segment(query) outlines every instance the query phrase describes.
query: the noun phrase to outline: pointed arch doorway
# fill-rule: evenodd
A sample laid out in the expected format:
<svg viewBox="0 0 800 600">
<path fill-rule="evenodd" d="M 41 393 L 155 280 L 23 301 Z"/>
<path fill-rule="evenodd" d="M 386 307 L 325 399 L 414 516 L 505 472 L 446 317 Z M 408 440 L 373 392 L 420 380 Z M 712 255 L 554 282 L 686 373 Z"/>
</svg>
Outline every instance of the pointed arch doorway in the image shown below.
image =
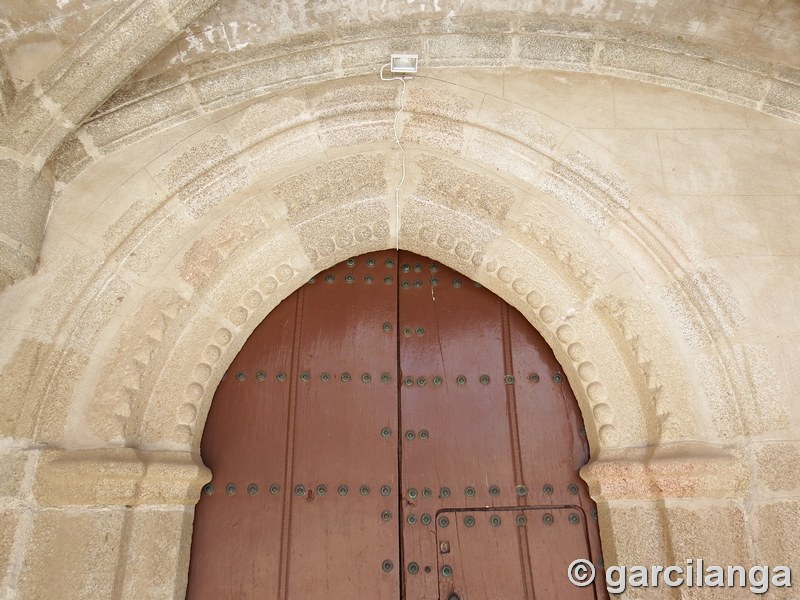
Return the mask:
<svg viewBox="0 0 800 600">
<path fill-rule="evenodd" d="M 575 398 L 549 347 L 521 314 L 484 288 L 445 266 L 409 252 L 391 250 L 357 257 L 325 270 L 275 308 L 251 335 L 218 387 L 200 444 L 203 458 L 214 474 L 196 507 L 187 596 L 188 600 L 264 599 L 511 600 L 608 598 L 602 582 L 579 589 L 567 580 L 567 565 L 580 557 L 601 564 L 597 511 L 577 470 L 588 460 L 588 446 Z"/>
</svg>

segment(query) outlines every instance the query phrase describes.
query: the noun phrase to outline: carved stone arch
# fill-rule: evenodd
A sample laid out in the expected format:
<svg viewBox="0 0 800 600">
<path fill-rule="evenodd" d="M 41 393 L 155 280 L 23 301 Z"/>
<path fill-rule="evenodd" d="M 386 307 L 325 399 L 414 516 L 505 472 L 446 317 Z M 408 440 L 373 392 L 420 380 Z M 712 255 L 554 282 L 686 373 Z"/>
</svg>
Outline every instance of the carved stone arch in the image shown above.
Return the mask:
<svg viewBox="0 0 800 600">
<path fill-rule="evenodd" d="M 399 246 L 433 257 L 476 278 L 524 313 L 553 346 L 569 373 L 588 419 L 598 418 L 594 448 L 646 445 L 691 435 L 699 417 L 689 408 L 696 395 L 686 380 L 676 376 L 683 367 L 674 357 L 669 382 L 647 358 L 648 348 L 675 345 L 674 332 L 659 331 L 645 303 L 625 302 L 602 284 L 604 263 L 627 260 L 615 275 L 637 271 L 667 285 L 686 316 L 695 313 L 697 336 L 712 339 L 732 327 L 725 312 L 714 309 L 722 282 L 703 280 L 704 274 L 680 276 L 691 248 L 636 206 L 636 194 L 652 193 L 608 153 L 594 147 L 594 157 L 554 147 L 555 134 L 535 112 L 508 105 L 511 112 L 479 114 L 468 98 L 451 94 L 445 84 L 425 84 L 419 97 L 409 94 L 408 159 L 417 173 L 405 183 L 401 205 Z M 158 206 L 131 230 L 118 246 L 109 248 L 107 262 L 124 266 L 143 243 L 164 236 L 176 270 L 205 269 L 204 264 L 192 266 L 198 245 L 208 249 L 207 236 L 194 233 L 194 220 L 210 230 L 231 232 L 231 219 L 243 219 L 252 193 L 268 197 L 254 205 L 265 220 L 230 261 L 212 261 L 214 273 L 183 273 L 183 279 L 198 291 L 176 296 L 176 304 L 190 306 L 171 322 L 169 340 L 196 340 L 192 318 L 203 310 L 219 316 L 220 337 L 237 341 L 213 344 L 191 364 L 192 385 L 176 387 L 181 369 L 169 365 L 176 350 L 163 346 L 147 366 L 149 385 L 136 384 L 126 407 L 88 407 L 113 412 L 107 418 L 123 425 L 105 441 L 152 448 L 181 447 L 198 438 L 193 423 L 204 415 L 201 399 L 210 400 L 214 380 L 244 340 L 239 329 L 252 329 L 273 305 L 264 298 L 286 296 L 311 274 L 352 254 L 398 245 L 391 182 L 399 179 L 398 154 L 387 140 L 397 97 L 382 84 L 364 82 L 361 96 L 375 94 L 372 107 L 386 110 L 385 122 L 364 136 L 364 106 L 329 85 L 250 105 L 228 119 L 238 138 L 218 134 L 220 128 L 198 132 L 178 148 L 175 160 L 156 169 L 168 192 Z M 80 315 L 101 309 L 92 305 L 105 299 L 94 292 L 110 275 L 105 267 L 86 280 L 83 297 L 63 319 L 61 335 L 82 338 Z M 602 340 L 608 354 L 603 360 L 584 358 L 578 339 Z M 626 384 L 601 385 L 597 372 L 627 377 Z M 159 396 L 186 400 L 161 415 Z M 633 420 L 620 430 L 612 425 L 617 411 Z M 333 186 L 336 198 L 324 191 L 327 182 L 356 182 L 355 186 Z M 266 276 L 247 271 L 250 263 L 276 271 Z M 43 367 L 42 378 L 58 379 L 58 361 L 55 368 Z M 311 106 L 276 128 L 284 113 Z M 589 142 L 570 132 L 573 146 L 593 148 Z M 570 323 L 583 319 L 591 315 L 581 336 Z M 192 165 L 188 159 L 204 152 L 214 159 Z M 680 421 L 672 431 L 664 425 L 667 412 Z M 263 166 L 282 152 L 291 160 Z M 173 432 L 154 425 L 176 419 Z M 230 193 L 230 174 L 243 177 Z M 79 406 L 71 408 L 72 419 L 82 418 Z M 175 180 L 175 166 L 190 165 Z M 179 350 L 181 361 L 197 350 Z M 306 206 L 308 196 L 318 199 L 319 206 Z M 582 229 L 560 236 L 558 229 Z M 691 288 L 705 284 L 704 296 Z M 660 353 L 678 358 L 680 350 Z M 310 137 L 318 144 L 303 150 Z M 554 301 L 542 293 L 550 288 Z M 289 163 L 299 155 L 299 167 Z"/>
<path fill-rule="evenodd" d="M 615 530 L 628 526 L 608 511 L 608 499 L 649 494 L 656 488 L 667 494 L 702 493 L 716 493 L 719 482 L 706 480 L 709 469 L 738 477 L 740 466 L 725 454 L 711 454 L 695 464 L 694 471 L 685 471 L 686 461 L 697 461 L 691 445 L 679 447 L 678 456 L 668 455 L 663 466 L 649 457 L 646 464 L 636 448 L 659 444 L 661 433 L 637 359 L 619 326 L 610 319 L 605 306 L 575 310 L 586 298 L 575 291 L 585 288 L 576 275 L 566 273 L 549 247 L 536 241 L 525 246 L 513 232 L 499 232 L 497 222 L 488 217 L 482 220 L 432 195 L 414 194 L 414 201 L 404 200 L 405 220 L 401 214 L 399 243 L 393 236 L 392 219 L 368 223 L 354 219 L 352 207 L 364 199 L 339 197 L 336 207 L 322 206 L 292 226 L 251 242 L 236 257 L 236 266 L 224 270 L 204 287 L 196 312 L 181 323 L 181 335 L 170 350 L 148 400 L 139 441 L 141 448 L 157 451 L 166 449 L 198 452 L 205 418 L 217 383 L 246 339 L 272 308 L 306 282 L 308 278 L 348 257 L 396 246 L 429 256 L 470 276 L 520 310 L 544 336 L 560 361 L 579 400 L 595 460 L 583 471 L 600 503 L 600 522 L 608 561 L 622 562 L 624 551 L 614 547 Z M 304 181 L 332 171 L 358 179 L 361 153 L 322 161 L 279 181 L 278 185 Z M 651 535 L 667 540 L 671 525 L 664 516 L 646 522 Z M 413 223 L 438 223 L 463 224 L 466 218 L 475 226 L 457 238 L 452 227 L 434 228 Z M 501 194 L 506 183 L 481 174 L 486 189 Z M 389 212 L 391 197 L 369 199 Z M 413 215 L 418 203 L 433 213 Z M 351 171 L 341 169 L 349 158 Z"/>
<path fill-rule="evenodd" d="M 87 117 L 122 85 L 124 81 L 141 68 L 186 27 L 215 4 L 216 0 L 137 0 L 122 5 L 112 6 L 60 56 L 31 83 L 12 95 L 5 77 L 0 77 L 2 111 L 0 115 L 0 154 L 3 158 L 2 171 L 5 184 L 1 191 L 4 204 L 14 208 L 1 216 L 4 236 L 0 241 L 0 289 L 26 277 L 36 270 L 53 196 L 55 152 L 65 139 L 77 130 Z"/>
<path fill-rule="evenodd" d="M 741 333 L 743 317 L 762 319 L 772 334 L 787 323 L 761 314 L 759 300 L 696 239 L 701 235 L 661 191 L 588 137 L 536 110 L 421 73 L 408 86 L 401 138 L 410 172 L 400 192 L 400 218 L 394 213 L 402 163 L 392 129 L 400 88 L 378 82 L 375 71 L 397 29 L 385 24 L 353 29 L 346 44 L 311 36 L 293 59 L 276 46 L 194 64 L 177 87 L 166 77 L 129 83 L 67 141 L 55 162 L 60 196 L 50 217 L 43 272 L 3 291 L 9 304 L 20 303 L 20 322 L 2 331 L 11 390 L 3 406 L 14 442 L 8 488 L 14 488 L 13 556 L 5 589 L 34 589 L 40 598 L 89 591 L 100 598 L 180 597 L 195 501 L 208 475 L 196 451 L 215 386 L 238 348 L 269 310 L 314 274 L 350 255 L 399 246 L 433 258 L 464 272 L 522 311 L 553 347 L 580 400 L 594 459 L 582 472 L 598 502 L 607 564 L 680 564 L 685 556 L 713 555 L 729 564 L 777 563 L 797 554 L 783 531 L 796 531 L 797 488 L 789 481 L 798 447 L 785 410 L 788 400 L 758 344 Z M 453 69 L 477 63 L 593 73 L 593 77 L 623 77 L 696 92 L 798 121 L 797 70 L 614 25 L 505 15 L 491 23 L 523 46 L 482 45 L 481 19 L 450 19 L 440 29 L 421 19 L 415 35 L 430 45 L 430 63 Z M 59 112 L 31 130 L 50 149 L 73 127 Z M 255 76 L 225 97 L 224 73 L 240 70 Z M 593 49 L 568 65 L 559 61 L 564 46 Z M 106 563 L 96 565 L 97 549 L 116 543 Z M 315 74 L 303 73 L 304 58 L 319 57 Z M 74 105 L 76 116 L 98 98 L 90 94 Z M 211 2 L 169 2 L 190 12 Z M 35 206 L 49 206 L 49 187 L 44 184 Z M 70 549 L 50 571 L 54 547 Z M 8 105 L 6 116 L 37 109 Z M 97 210 L 80 223 L 84 202 Z M 37 249 L 42 231 L 34 226 L 29 232 Z M 74 572 L 81 585 L 62 585 Z M 716 533 L 700 540 L 696 531 Z"/>
<path fill-rule="evenodd" d="M 171 351 L 146 413 L 147 430 L 141 440 L 142 447 L 156 447 L 168 440 L 182 448 L 198 449 L 203 424 L 217 383 L 249 335 L 271 309 L 314 275 L 348 257 L 396 246 L 380 222 L 371 228 L 361 223 L 353 227 L 347 200 L 343 199 L 343 206 L 319 216 L 320 223 L 336 232 L 352 233 L 352 242 L 313 262 L 304 254 L 298 254 L 295 239 L 279 234 L 260 241 L 237 259 L 238 267 L 222 274 L 209 292 L 208 312 L 197 311 L 195 317 L 182 325 L 184 333 Z M 648 427 L 635 380 L 636 373 L 631 374 L 613 336 L 619 335 L 596 315 L 568 313 L 581 299 L 549 264 L 547 248 L 520 248 L 499 235 L 492 241 L 491 260 L 460 250 L 482 236 L 479 230 L 450 243 L 440 241 L 423 230 L 400 239 L 400 248 L 422 253 L 473 278 L 520 310 L 545 337 L 561 362 L 581 404 L 594 453 L 603 448 L 625 447 L 651 443 L 658 438 L 652 425 Z M 447 206 L 435 205 L 440 217 L 456 220 L 463 216 Z M 197 339 L 208 339 L 204 347 L 197 347 Z M 174 394 L 182 391 L 180 403 Z"/>
<path fill-rule="evenodd" d="M 53 450 L 43 454 L 36 497 L 57 506 L 79 504 L 87 487 L 96 491 L 98 504 L 194 504 L 207 474 L 197 454 L 202 427 L 216 384 L 252 330 L 273 307 L 316 273 L 352 255 L 396 246 L 426 255 L 470 276 L 522 311 L 555 350 L 578 397 L 589 435 L 594 460 L 583 472 L 598 503 L 608 561 L 624 563 L 633 550 L 614 544 L 629 527 L 667 541 L 675 527 L 662 508 L 632 514 L 626 502 L 663 502 L 661 498 L 731 498 L 747 487 L 747 470 L 741 458 L 718 444 L 713 432 L 693 442 L 709 425 L 703 412 L 704 388 L 696 380 L 697 366 L 683 360 L 697 355 L 718 368 L 720 378 L 736 376 L 737 363 L 726 364 L 714 342 L 736 324 L 735 311 L 717 303 L 726 283 L 709 269 L 698 271 L 691 265 L 693 248 L 663 214 L 651 212 L 658 194 L 609 152 L 532 110 L 453 90 L 449 84 L 428 81 L 410 90 L 403 141 L 410 174 L 401 189 L 399 222 L 394 193 L 402 168 L 392 129 L 398 91 L 369 80 L 345 80 L 250 103 L 213 124 L 166 133 L 183 137 L 166 157 L 145 155 L 160 144 L 144 141 L 129 174 L 114 160 L 96 165 L 75 185 L 92 185 L 121 168 L 113 200 L 121 206 L 92 233 L 104 243 L 58 268 L 73 282 L 70 308 L 53 317 L 55 335 L 73 346 L 52 348 L 36 376 L 34 390 L 48 389 L 37 426 L 40 442 L 103 450 Z M 377 118 L 341 91 L 360 84 L 360 98 L 371 96 Z M 140 185 L 153 193 L 145 212 L 137 204 Z M 118 300 L 121 325 L 102 320 Z M 183 519 L 175 530 L 185 541 L 191 532 L 191 519 Z M 649 293 L 642 281 L 649 278 L 669 295 Z M 176 577 L 185 576 L 185 562 L 177 561 Z M 72 359 L 84 351 L 89 368 Z M 687 322 L 694 339 L 680 337 Z M 663 563 L 672 549 L 659 546 Z"/>
<path fill-rule="evenodd" d="M 100 157 L 172 125 L 267 94 L 338 79 L 376 74 L 391 50 L 420 52 L 421 76 L 437 76 L 437 70 L 520 67 L 532 71 L 545 70 L 590 73 L 623 78 L 701 94 L 797 121 L 800 89 L 795 68 L 685 39 L 658 31 L 647 32 L 623 22 L 584 21 L 568 17 L 537 14 L 535 8 L 530 12 L 487 12 L 484 17 L 456 16 L 443 20 L 436 18 L 384 22 L 375 28 L 345 24 L 313 38 L 305 34 L 286 37 L 280 44 L 255 45 L 234 53 L 219 55 L 124 85 L 81 126 L 81 135 L 91 140 L 97 155 L 91 156 L 77 146 L 62 157 L 60 169 L 68 179 Z"/>
<path fill-rule="evenodd" d="M 649 444 L 690 436 L 699 418 L 689 407 L 698 396 L 681 374 L 680 349 L 659 353 L 673 358 L 671 365 L 652 365 L 647 356 L 651 348 L 677 344 L 673 332 L 660 331 L 646 301 L 624 302 L 603 281 L 636 272 L 670 288 L 674 302 L 690 317 L 695 314 L 697 336 L 711 339 L 732 326 L 713 305 L 724 283 L 687 272 L 691 249 L 675 231 L 667 231 L 637 204 L 637 196 L 658 194 L 637 181 L 637 175 L 585 139 L 546 120 L 536 112 L 509 105 L 502 111 L 477 112 L 489 102 L 451 94 L 446 84 L 427 84 L 409 93 L 407 133 L 408 162 L 416 168 L 401 192 L 400 246 L 434 257 L 476 278 L 522 311 L 553 345 L 575 384 L 584 385 L 583 411 L 600 419 L 596 449 L 602 436 L 608 447 Z M 175 296 L 180 314 L 170 321 L 168 340 L 196 340 L 191 319 L 203 310 L 219 316 L 220 337 L 244 343 L 239 328 L 252 329 L 273 305 L 264 298 L 285 296 L 319 269 L 356 253 L 398 245 L 392 183 L 399 180 L 399 155 L 392 147 L 391 121 L 397 93 L 381 84 L 362 80 L 359 97 L 371 97 L 371 109 L 384 110 L 385 118 L 364 135 L 364 105 L 341 91 L 354 85 L 346 79 L 339 88 L 328 84 L 249 105 L 224 121 L 236 137 L 211 126 L 196 133 L 179 146 L 171 163 L 156 163 L 154 170 L 168 193 L 107 255 L 108 263 L 126 266 L 147 241 L 164 241 L 160 254 L 173 255 L 171 265 L 194 290 Z M 193 385 L 176 388 L 179 369 L 169 365 L 175 350 L 162 347 L 147 366 L 149 385 L 136 384 L 126 407 L 89 407 L 89 411 L 111 410 L 108 419 L 122 423 L 104 441 L 155 448 L 163 443 L 178 448 L 198 439 L 192 423 L 204 414 L 198 400 L 211 398 L 213 383 L 238 343 L 211 343 L 206 359 L 188 348 L 177 353 L 182 360 L 194 352 Z M 82 297 L 62 321 L 61 335 L 82 337 L 80 314 L 92 314 L 92 304 L 105 300 L 94 291 L 111 275 L 106 267 L 87 278 Z M 602 340 L 609 354 L 605 360 L 587 360 L 573 343 L 580 338 Z M 613 430 L 610 399 L 632 402 L 624 411 L 636 426 Z M 201 254 L 223 235 L 242 236 L 243 241 L 224 241 L 225 258 Z M 600 386 L 596 372 L 627 374 L 626 385 Z M 186 399 L 166 416 L 151 395 Z M 581 337 L 569 331 L 586 314 L 591 314 L 591 325 Z M 247 235 L 236 229 L 234 220 L 262 219 Z M 174 432 L 153 425 L 177 416 Z M 42 378 L 57 378 L 58 368 L 42 367 Z M 554 138 L 574 137 L 569 145 L 556 149 Z M 625 262 L 608 277 L 603 265 Z M 219 236 L 196 233 L 195 222 Z M 570 150 L 571 146 L 593 151 L 593 157 Z M 691 287 L 699 282 L 706 286 L 702 296 Z M 541 289 L 553 289 L 554 301 L 543 296 Z M 665 427 L 668 412 L 679 424 Z M 251 263 L 268 272 L 248 272 Z M 665 368 L 672 370 L 669 380 L 658 372 Z M 86 417 L 73 407 L 71 419 Z M 320 206 L 305 206 L 314 197 Z"/>
</svg>

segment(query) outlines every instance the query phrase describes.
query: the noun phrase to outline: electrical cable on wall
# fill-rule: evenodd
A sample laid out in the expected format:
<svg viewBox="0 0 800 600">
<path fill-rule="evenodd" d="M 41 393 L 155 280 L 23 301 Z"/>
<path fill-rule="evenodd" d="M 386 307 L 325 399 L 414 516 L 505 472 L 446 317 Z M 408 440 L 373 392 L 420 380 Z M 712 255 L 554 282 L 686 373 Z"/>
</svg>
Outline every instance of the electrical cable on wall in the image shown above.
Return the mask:
<svg viewBox="0 0 800 600">
<path fill-rule="evenodd" d="M 400 223 L 400 206 L 399 195 L 406 176 L 406 162 L 405 151 L 399 136 L 399 118 L 404 109 L 404 105 L 406 89 L 406 80 L 413 77 L 408 73 L 416 73 L 418 56 L 410 54 L 391 54 L 391 62 L 381 66 L 380 77 L 382 81 L 400 80 L 402 84 L 399 109 L 395 112 L 394 126 L 395 141 L 401 152 L 402 171 L 401 178 L 395 190 L 396 228 L 396 247 L 399 251 Z M 385 77 L 384 72 L 388 66 L 391 73 L 400 73 L 400 76 Z"/>
</svg>

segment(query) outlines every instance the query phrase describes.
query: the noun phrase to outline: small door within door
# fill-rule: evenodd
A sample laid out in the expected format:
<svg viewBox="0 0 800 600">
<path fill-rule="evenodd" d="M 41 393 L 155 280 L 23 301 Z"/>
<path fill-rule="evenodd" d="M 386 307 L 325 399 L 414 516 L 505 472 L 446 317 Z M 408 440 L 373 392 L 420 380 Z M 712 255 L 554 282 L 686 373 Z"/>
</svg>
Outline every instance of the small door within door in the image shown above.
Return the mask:
<svg viewBox="0 0 800 600">
<path fill-rule="evenodd" d="M 273 310 L 248 339 L 217 390 L 204 431 L 201 454 L 214 475 L 197 505 L 187 597 L 191 600 L 303 600 L 312 598 L 426 600 L 456 596 L 461 600 L 503 600 L 608 598 L 601 583 L 580 590 L 569 585 L 566 566 L 578 557 L 600 562 L 600 548 L 595 507 L 577 470 L 588 460 L 588 448 L 575 399 L 550 349 L 521 314 L 475 282 L 429 259 L 408 252 L 386 251 L 355 258 L 324 271 Z"/>
<path fill-rule="evenodd" d="M 579 506 L 441 511 L 436 519 L 436 538 L 439 554 L 437 564 L 438 598 L 448 599 L 456 597 L 460 600 L 499 600 L 536 598 L 566 600 L 593 600 L 597 597 L 592 586 L 581 588 L 571 585 L 566 576 L 569 565 L 575 557 L 590 557 L 591 553 L 586 518 Z"/>
</svg>

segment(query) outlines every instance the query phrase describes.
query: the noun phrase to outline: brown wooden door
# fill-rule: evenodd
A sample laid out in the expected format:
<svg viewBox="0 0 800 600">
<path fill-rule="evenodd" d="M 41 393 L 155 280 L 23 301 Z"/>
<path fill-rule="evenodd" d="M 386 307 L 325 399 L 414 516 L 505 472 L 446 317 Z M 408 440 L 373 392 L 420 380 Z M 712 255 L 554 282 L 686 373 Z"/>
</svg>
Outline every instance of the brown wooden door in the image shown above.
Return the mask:
<svg viewBox="0 0 800 600">
<path fill-rule="evenodd" d="M 290 600 L 325 599 L 486 600 L 607 598 L 600 584 L 583 589 L 570 586 L 565 569 L 576 557 L 601 561 L 595 507 L 577 471 L 589 457 L 576 402 L 550 348 L 516 310 L 462 275 L 422 257 L 406 252 L 386 251 L 352 259 L 322 273 L 277 307 L 249 338 L 217 390 L 203 435 L 202 456 L 214 475 L 197 505 L 187 597 L 191 600 L 260 599 Z"/>
</svg>

